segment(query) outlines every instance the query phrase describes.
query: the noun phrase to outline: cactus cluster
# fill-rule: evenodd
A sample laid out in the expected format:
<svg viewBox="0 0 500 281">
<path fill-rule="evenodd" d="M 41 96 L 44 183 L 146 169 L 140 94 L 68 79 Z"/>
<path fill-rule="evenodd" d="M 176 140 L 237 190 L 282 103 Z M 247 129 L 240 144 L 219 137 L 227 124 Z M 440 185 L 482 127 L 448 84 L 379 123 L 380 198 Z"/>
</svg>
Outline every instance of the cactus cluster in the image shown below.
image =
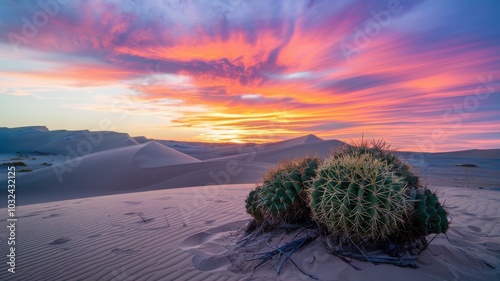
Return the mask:
<svg viewBox="0 0 500 281">
<path fill-rule="evenodd" d="M 250 193 L 246 200 L 246 206 L 247 212 L 255 218 L 256 222 L 260 223 L 264 221 L 271 223 L 288 223 L 303 220 L 309 218 L 309 210 L 306 199 L 307 193 L 304 191 L 310 186 L 312 179 L 316 176 L 316 172 L 319 162 L 318 158 L 312 157 L 303 158 L 282 162 L 268 172 L 264 179 L 263 185 L 258 187 Z"/>
<path fill-rule="evenodd" d="M 324 164 L 318 168 L 318 175 L 314 181 L 311 196 L 311 209 L 316 221 L 326 226 L 328 230 L 357 241 L 367 240 L 376 241 L 384 240 L 397 233 L 399 224 L 405 221 L 411 209 L 411 203 L 407 194 L 407 185 L 402 177 L 395 174 L 388 163 L 379 159 L 371 153 L 353 155 L 349 154 L 337 155 L 326 160 Z"/>
<path fill-rule="evenodd" d="M 425 236 L 434 233 L 438 234 L 447 232 L 448 226 L 447 212 L 438 201 L 437 195 L 428 189 L 420 188 L 417 191 L 415 198 L 415 209 L 412 215 L 412 228 L 416 235 L 421 236 Z"/>
<path fill-rule="evenodd" d="M 388 150 L 388 146 L 382 141 L 360 142 L 353 146 L 347 146 L 335 152 L 323 162 L 314 156 L 283 162 L 270 170 L 264 178 L 263 184 L 251 191 L 246 200 L 246 211 L 253 216 L 257 224 L 268 223 L 271 225 L 313 221 L 341 239 L 348 239 L 356 243 L 373 242 L 377 244 L 393 240 L 408 241 L 434 233 L 446 233 L 448 226 L 447 212 L 438 201 L 437 195 L 426 188 L 419 187 L 419 179 L 411 170 L 410 166 L 400 160 Z"/>
</svg>

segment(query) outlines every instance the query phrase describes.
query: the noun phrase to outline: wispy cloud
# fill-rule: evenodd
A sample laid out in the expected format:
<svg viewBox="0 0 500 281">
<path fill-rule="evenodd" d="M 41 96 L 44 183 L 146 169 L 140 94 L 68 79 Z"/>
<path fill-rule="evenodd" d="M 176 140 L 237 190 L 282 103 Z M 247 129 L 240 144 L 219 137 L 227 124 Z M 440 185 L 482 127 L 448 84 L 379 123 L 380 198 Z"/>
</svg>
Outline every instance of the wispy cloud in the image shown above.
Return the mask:
<svg viewBox="0 0 500 281">
<path fill-rule="evenodd" d="M 438 2 L 429 0 L 412 1 L 310 1 L 206 1 L 72 1 L 47 7 L 35 1 L 4 2 L 0 11 L 0 42 L 3 50 L 0 61 L 8 62 L 0 70 L 11 94 L 26 93 L 21 84 L 56 85 L 65 89 L 114 86 L 126 87 L 134 105 L 130 110 L 141 114 L 164 115 L 171 123 L 172 136 L 183 128 L 211 129 L 197 138 L 211 140 L 248 140 L 279 139 L 309 132 L 332 138 L 356 138 L 362 134 L 385 138 L 402 148 L 416 148 L 409 138 L 432 138 L 433 128 L 444 128 L 449 139 L 457 139 L 456 149 L 467 146 L 492 147 L 492 139 L 481 139 L 482 133 L 495 132 L 498 120 L 499 88 L 495 85 L 487 100 L 473 99 L 476 90 L 482 82 L 477 77 L 492 75 L 494 82 L 500 80 L 500 37 L 498 12 L 500 4 L 492 0 L 475 3 Z M 90 102 L 60 103 L 65 107 L 81 110 L 111 111 L 107 94 L 103 92 L 102 99 L 94 99 Z M 449 129 L 450 119 L 458 114 L 461 119 L 461 128 Z M 437 143 L 438 149 L 450 149 L 450 142 Z M 41 17 L 36 14 L 47 14 L 47 21 L 40 24 Z M 345 45 L 355 49 L 347 57 Z M 481 87 L 483 93 L 491 88 Z"/>
</svg>

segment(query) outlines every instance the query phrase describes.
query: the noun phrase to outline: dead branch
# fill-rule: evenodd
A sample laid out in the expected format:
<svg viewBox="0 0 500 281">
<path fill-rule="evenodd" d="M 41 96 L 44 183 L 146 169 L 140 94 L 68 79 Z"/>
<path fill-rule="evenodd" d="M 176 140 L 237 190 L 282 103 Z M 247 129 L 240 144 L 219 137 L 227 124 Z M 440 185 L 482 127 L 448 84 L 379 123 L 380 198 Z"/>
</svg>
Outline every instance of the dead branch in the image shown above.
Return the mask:
<svg viewBox="0 0 500 281">
<path fill-rule="evenodd" d="M 274 247 L 268 244 L 269 247 L 274 248 L 274 250 L 256 254 L 261 256 L 253 260 L 260 260 L 260 262 L 254 267 L 254 271 L 260 266 L 272 259 L 274 256 L 278 255 L 278 261 L 273 265 L 276 265 L 283 255 L 285 257 L 276 270 L 278 275 L 280 274 L 282 269 L 286 262 L 286 261 L 290 260 L 295 267 L 301 272 L 305 275 L 313 279 L 317 279 L 316 277 L 303 271 L 291 258 L 292 255 L 301 248 L 318 237 L 319 235 L 313 236 L 307 236 L 287 243 L 280 247 Z"/>
</svg>

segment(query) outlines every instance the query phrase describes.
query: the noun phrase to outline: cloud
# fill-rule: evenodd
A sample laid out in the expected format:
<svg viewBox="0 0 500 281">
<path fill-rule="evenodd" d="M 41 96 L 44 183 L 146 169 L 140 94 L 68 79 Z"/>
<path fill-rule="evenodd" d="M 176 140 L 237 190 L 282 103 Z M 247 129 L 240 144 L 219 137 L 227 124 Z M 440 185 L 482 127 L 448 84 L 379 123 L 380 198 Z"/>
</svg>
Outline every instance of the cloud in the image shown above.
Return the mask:
<svg viewBox="0 0 500 281">
<path fill-rule="evenodd" d="M 211 128 L 211 138 L 217 133 L 246 140 L 262 139 L 258 134 L 273 134 L 278 138 L 301 134 L 309 130 L 321 132 L 323 137 L 353 137 L 364 133 L 376 135 L 408 145 L 403 139 L 411 135 L 432 136 L 429 124 L 435 127 L 449 126 L 442 116 L 473 97 L 476 87 L 482 87 L 478 77 L 491 75 L 497 82 L 500 78 L 500 37 L 497 0 L 480 3 L 447 3 L 431 1 L 400 1 L 401 12 L 392 14 L 386 25 L 373 15 L 387 10 L 387 1 L 274 1 L 270 2 L 226 1 L 114 1 L 70 1 L 52 13 L 31 1 L 5 2 L 1 8 L 0 44 L 11 47 L 0 55 L 0 60 L 6 63 L 0 71 L 11 91 L 24 92 L 23 84 L 59 87 L 71 94 L 71 88 L 126 87 L 134 98 L 135 110 L 141 114 L 162 114 L 162 110 L 178 125 L 193 128 Z M 469 139 L 468 144 L 474 143 L 472 132 L 493 130 L 498 103 L 496 93 L 485 100 L 478 100 L 478 106 L 463 119 L 463 134 Z M 66 107 L 87 110 L 110 110 L 104 97 L 91 103 L 65 103 Z M 345 43 L 355 46 L 356 52 L 347 59 L 341 46 Z M 34 23 L 36 13 L 47 13 L 46 23 Z M 366 28 L 370 21 L 380 26 L 379 32 L 369 33 Z M 454 131 L 446 131 L 450 138 L 458 134 Z M 166 112 L 175 108 L 176 113 L 173 117 Z"/>
<path fill-rule="evenodd" d="M 261 99 L 262 97 L 262 95 L 260 94 L 243 94 L 242 96 L 241 94 L 241 99 L 248 99 L 246 100 L 251 99 L 249 100 Z"/>
</svg>

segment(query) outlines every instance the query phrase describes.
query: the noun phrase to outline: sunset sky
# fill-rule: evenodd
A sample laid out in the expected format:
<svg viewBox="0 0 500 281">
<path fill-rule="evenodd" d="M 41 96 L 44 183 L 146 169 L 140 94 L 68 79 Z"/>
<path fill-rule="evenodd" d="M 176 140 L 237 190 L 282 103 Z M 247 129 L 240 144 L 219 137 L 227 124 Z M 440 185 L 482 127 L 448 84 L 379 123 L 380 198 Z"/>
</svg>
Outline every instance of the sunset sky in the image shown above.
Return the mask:
<svg viewBox="0 0 500 281">
<path fill-rule="evenodd" d="M 52 130 L 71 129 L 110 130 L 163 139 L 227 142 L 258 142 L 280 140 L 312 133 L 326 139 L 384 138 L 396 148 L 420 151 L 443 151 L 478 148 L 500 148 L 500 1 L 431 0 L 333 1 L 242 1 L 189 1 L 175 0 L 153 1 L 73 1 L 65 0 L 17 1 L 0 2 L 0 127 L 43 125 Z M 108 123 L 112 126 L 103 128 L 102 123 Z"/>
</svg>

